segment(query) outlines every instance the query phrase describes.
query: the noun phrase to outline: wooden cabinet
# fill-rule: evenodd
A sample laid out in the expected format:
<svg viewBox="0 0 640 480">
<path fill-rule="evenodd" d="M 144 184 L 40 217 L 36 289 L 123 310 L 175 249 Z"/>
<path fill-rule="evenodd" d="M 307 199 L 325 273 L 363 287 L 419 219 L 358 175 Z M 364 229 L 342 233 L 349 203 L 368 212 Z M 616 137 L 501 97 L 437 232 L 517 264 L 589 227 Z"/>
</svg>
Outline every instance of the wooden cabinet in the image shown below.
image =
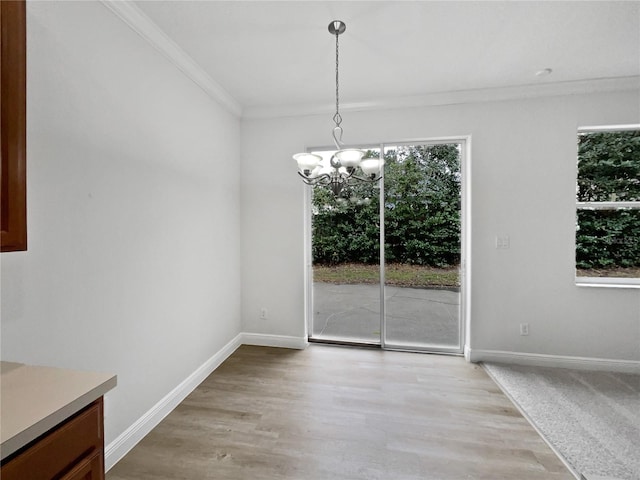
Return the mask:
<svg viewBox="0 0 640 480">
<path fill-rule="evenodd" d="M 102 455 L 97 452 L 96 453 L 82 461 L 66 475 L 59 480 L 95 480 L 104 479 L 104 471 Z"/>
<path fill-rule="evenodd" d="M 0 477 L 5 480 L 104 480 L 103 397 L 99 399 L 29 444 L 6 461 L 0 469 Z"/>
<path fill-rule="evenodd" d="M 21 251 L 27 249 L 26 198 L 26 2 L 22 0 L 1 0 L 0 5 L 0 130 L 1 172 L 0 179 L 1 193 L 0 197 L 1 251 Z"/>
</svg>

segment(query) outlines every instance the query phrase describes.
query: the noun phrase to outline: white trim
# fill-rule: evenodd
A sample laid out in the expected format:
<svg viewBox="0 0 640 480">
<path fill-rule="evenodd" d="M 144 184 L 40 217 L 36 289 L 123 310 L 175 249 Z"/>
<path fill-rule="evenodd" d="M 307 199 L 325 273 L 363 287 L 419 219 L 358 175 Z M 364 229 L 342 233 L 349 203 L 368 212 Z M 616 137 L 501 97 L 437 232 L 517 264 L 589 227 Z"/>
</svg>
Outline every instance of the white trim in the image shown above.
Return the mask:
<svg viewBox="0 0 640 480">
<path fill-rule="evenodd" d="M 605 132 L 616 131 L 627 131 L 640 130 L 640 124 L 625 124 L 621 125 L 616 125 L 594 126 L 590 126 L 578 127 L 578 134 L 587 133 Z"/>
<path fill-rule="evenodd" d="M 304 322 L 304 332 L 305 338 L 309 338 L 310 334 L 313 330 L 313 270 L 311 237 L 312 219 L 312 213 L 310 208 L 312 197 L 312 187 L 309 185 L 304 185 L 303 190 L 303 203 L 304 201 L 303 215 L 304 260 L 303 268 L 304 282 L 304 309 L 305 315 Z"/>
<path fill-rule="evenodd" d="M 180 47 L 130 0 L 101 0 L 103 5 L 111 11 L 152 46 L 162 54 L 189 78 L 201 88 L 212 98 L 237 117 L 242 116 L 242 107 L 227 91 L 214 80 L 209 75 L 199 64 Z"/>
<path fill-rule="evenodd" d="M 299 337 L 269 334 L 247 333 L 242 333 L 242 344 L 247 345 L 265 346 L 285 348 L 304 350 L 308 345 L 308 341 L 306 337 Z"/>
<path fill-rule="evenodd" d="M 242 344 L 299 349 L 305 349 L 308 345 L 307 338 L 270 334 L 240 333 L 198 368 L 122 433 L 105 448 L 105 471 L 108 471 L 170 413 L 208 376 L 219 366 Z M 520 364 L 629 372 L 634 373 L 640 372 L 640 361 L 571 357 L 489 350 L 473 350 L 465 344 L 465 358 L 472 362 L 490 361 Z"/>
<path fill-rule="evenodd" d="M 619 288 L 640 288 L 640 278 L 616 277 L 592 277 L 576 276 L 575 280 L 576 286 L 580 287 Z M 580 202 L 576 201 L 576 211 L 585 210 L 604 210 L 608 211 L 627 210 L 636 210 L 640 209 L 640 201 L 598 201 Z M 640 130 L 640 124 L 626 124 L 622 125 L 586 126 L 578 128 L 578 135 L 591 133 L 604 132 L 616 132 L 623 131 Z"/>
<path fill-rule="evenodd" d="M 123 432 L 105 448 L 105 470 L 108 471 L 154 428 L 208 376 L 242 344 L 243 334 L 239 334 L 204 363 Z"/>
<path fill-rule="evenodd" d="M 576 286 L 581 287 L 617 288 L 635 289 L 640 288 L 640 278 L 610 277 L 576 277 Z"/>
<path fill-rule="evenodd" d="M 461 246 L 462 285 L 461 309 L 460 313 L 463 320 L 461 327 L 464 335 L 462 339 L 463 345 L 463 352 L 466 360 L 470 361 L 469 354 L 471 347 L 471 334 L 472 324 L 471 320 L 472 302 L 472 248 L 473 244 L 472 235 L 472 163 L 472 135 L 470 134 L 465 137 L 464 146 L 464 153 L 465 157 L 461 163 L 462 172 L 461 199 L 462 216 L 461 231 L 463 244 Z"/>
<path fill-rule="evenodd" d="M 194 389 L 216 369 L 241 345 L 254 345 L 300 349 L 304 349 L 308 344 L 307 339 L 298 337 L 264 334 L 240 333 L 210 358 L 138 419 L 105 448 L 105 471 L 108 471 L 120 460 L 187 397 Z"/>
<path fill-rule="evenodd" d="M 434 93 L 416 96 L 394 97 L 377 99 L 372 101 L 345 103 L 341 103 L 340 107 L 343 112 L 365 111 L 404 108 L 476 103 L 568 95 L 625 91 L 640 89 L 640 76 L 630 76 L 628 77 L 604 78 L 585 80 L 481 89 L 466 90 Z M 335 105 L 328 104 L 304 104 L 273 106 L 250 106 L 243 109 L 243 118 L 251 119 L 284 117 L 308 115 L 321 115 L 334 113 Z"/>
<path fill-rule="evenodd" d="M 640 209 L 640 201 L 604 201 L 600 202 L 596 201 L 591 201 L 589 202 L 576 202 L 577 209 L 579 210 L 583 209 L 588 210 L 611 210 L 634 209 Z"/>
<path fill-rule="evenodd" d="M 380 332 L 379 340 L 381 349 L 391 349 L 387 342 L 387 324 L 386 279 L 386 252 L 385 243 L 386 235 L 385 218 L 386 212 L 385 203 L 385 195 L 386 191 L 385 182 L 386 178 L 385 165 L 385 151 L 386 145 L 383 141 L 379 146 L 380 171 L 382 175 L 379 180 L 379 201 L 379 236 L 378 234 L 379 264 L 380 314 L 379 318 Z"/>
<path fill-rule="evenodd" d="M 469 357 L 470 361 L 475 363 L 482 362 L 492 362 L 534 366 L 553 367 L 571 368 L 585 370 L 589 370 L 612 371 L 630 373 L 640 373 L 640 361 L 634 360 L 625 360 L 554 355 L 506 351 L 470 349 L 469 350 Z"/>
<path fill-rule="evenodd" d="M 467 362 L 471 362 L 471 348 L 469 344 L 467 343 L 466 342 L 463 348 L 463 353 L 464 357 Z"/>
<path fill-rule="evenodd" d="M 386 336 L 386 297 L 385 293 L 384 220 L 384 208 L 380 212 L 380 240 L 379 244 L 380 256 L 380 348 L 389 350 L 438 353 L 460 355 L 464 353 L 470 335 L 471 289 L 471 217 L 471 134 L 409 139 L 397 141 L 385 141 L 378 143 L 362 143 L 348 146 L 349 148 L 368 149 L 379 149 L 383 167 L 385 149 L 398 146 L 455 144 L 461 146 L 460 171 L 462 178 L 460 194 L 461 200 L 461 270 L 460 274 L 461 282 L 461 304 L 459 314 L 459 336 L 458 347 L 454 349 L 446 347 L 406 347 L 402 345 L 389 343 L 385 340 Z M 304 198 L 305 206 L 304 240 L 305 256 L 305 288 L 311 292 L 305 298 L 306 325 L 308 325 L 308 331 L 313 331 L 313 278 L 311 253 L 312 229 L 310 214 L 312 197 L 310 187 L 306 189 Z M 306 152 L 319 152 L 336 151 L 333 147 L 325 146 L 321 147 L 307 147 Z M 383 205 L 385 175 L 380 178 L 380 205 Z"/>
<path fill-rule="evenodd" d="M 245 108 L 219 84 L 191 57 L 130 0 L 101 0 L 101 2 L 131 28 L 162 54 L 209 95 L 236 116 L 249 119 L 282 117 L 333 113 L 333 104 L 305 104 L 274 106 L 254 106 Z M 474 103 L 565 95 L 638 90 L 640 86 L 640 76 L 626 76 L 628 77 L 602 78 L 573 81 L 444 92 L 440 92 L 414 96 L 381 98 L 369 101 L 346 103 L 341 105 L 343 111 L 360 111 Z M 584 127 L 579 130 L 585 130 L 592 127 Z"/>
</svg>

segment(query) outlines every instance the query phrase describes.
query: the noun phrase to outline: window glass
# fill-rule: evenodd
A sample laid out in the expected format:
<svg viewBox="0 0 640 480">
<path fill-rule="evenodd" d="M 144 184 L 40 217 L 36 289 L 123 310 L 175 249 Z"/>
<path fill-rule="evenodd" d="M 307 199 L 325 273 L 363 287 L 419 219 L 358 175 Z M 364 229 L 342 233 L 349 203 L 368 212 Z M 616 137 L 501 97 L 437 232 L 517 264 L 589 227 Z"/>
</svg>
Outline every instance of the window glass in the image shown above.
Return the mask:
<svg viewBox="0 0 640 480">
<path fill-rule="evenodd" d="M 579 134 L 578 151 L 578 187 L 577 196 L 579 202 L 632 201 L 640 201 L 640 131 L 616 131 L 611 132 L 587 132 Z"/>
<path fill-rule="evenodd" d="M 608 129 L 602 129 L 578 132 L 578 159 L 576 199 L 577 203 L 576 242 L 576 277 L 599 277 L 640 279 L 640 128 Z"/>
<path fill-rule="evenodd" d="M 587 277 L 601 277 L 640 278 L 640 209 L 617 209 L 615 210 L 578 210 L 577 215 L 578 220 L 576 250 L 576 264 L 578 271 L 578 276 Z"/>
</svg>

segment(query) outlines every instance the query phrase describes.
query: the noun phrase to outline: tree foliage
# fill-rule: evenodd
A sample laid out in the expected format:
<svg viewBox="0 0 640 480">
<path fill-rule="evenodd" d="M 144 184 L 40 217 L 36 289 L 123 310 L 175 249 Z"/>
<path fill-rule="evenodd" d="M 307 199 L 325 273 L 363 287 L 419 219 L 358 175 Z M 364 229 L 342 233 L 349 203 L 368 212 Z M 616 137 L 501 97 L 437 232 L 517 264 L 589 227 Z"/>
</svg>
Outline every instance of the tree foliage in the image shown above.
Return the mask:
<svg viewBox="0 0 640 480">
<path fill-rule="evenodd" d="M 589 210 L 579 210 L 576 249 L 576 264 L 579 269 L 617 268 L 636 267 L 640 266 L 640 210 L 621 210 L 617 211 Z"/>
<path fill-rule="evenodd" d="M 578 136 L 578 183 L 577 198 L 579 202 L 606 201 L 640 201 L 640 131 L 622 131 L 618 132 L 607 132 L 585 133 Z"/>
<path fill-rule="evenodd" d="M 386 151 L 384 176 L 385 256 L 387 261 L 441 267 L 459 264 L 460 257 L 460 153 L 456 145 L 434 145 L 430 146 L 402 146 Z M 314 187 L 313 204 L 313 261 L 318 264 L 334 264 L 351 262 L 372 264 L 378 262 L 380 192 L 376 184 L 365 184 L 349 188 L 337 200 L 327 187 Z M 578 136 L 578 167 L 577 200 L 583 202 L 640 201 L 640 131 L 584 133 Z M 576 265 L 581 269 L 628 267 L 640 267 L 640 209 L 600 210 L 581 210 L 577 212 Z M 377 152 L 369 151 L 366 156 L 378 156 Z"/>
<path fill-rule="evenodd" d="M 640 131 L 631 131 L 586 133 L 578 136 L 578 168 L 577 201 L 582 202 L 640 201 Z M 640 267 L 640 210 L 625 209 L 611 210 L 587 210 L 579 209 L 577 215 L 576 252 L 576 263 L 578 268 L 588 269 L 593 268 Z"/>
<path fill-rule="evenodd" d="M 458 264 L 460 259 L 460 153 L 457 145 L 434 145 L 398 147 L 385 153 L 384 183 L 385 187 L 384 205 L 385 209 L 385 256 L 387 261 L 441 267 Z M 346 192 L 342 198 L 335 199 L 327 187 L 315 187 L 313 201 L 313 258 L 315 263 L 325 264 L 350 262 L 377 263 L 379 259 L 379 188 L 374 184 L 357 185 Z M 372 157 L 378 153 L 368 152 Z"/>
</svg>

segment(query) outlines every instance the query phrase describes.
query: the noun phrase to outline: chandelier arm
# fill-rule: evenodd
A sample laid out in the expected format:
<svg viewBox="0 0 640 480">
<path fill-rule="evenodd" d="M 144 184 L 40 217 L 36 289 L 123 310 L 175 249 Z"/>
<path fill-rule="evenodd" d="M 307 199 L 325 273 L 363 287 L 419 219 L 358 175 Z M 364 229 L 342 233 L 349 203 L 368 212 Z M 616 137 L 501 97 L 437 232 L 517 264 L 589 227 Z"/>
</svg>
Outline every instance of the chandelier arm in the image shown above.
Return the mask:
<svg viewBox="0 0 640 480">
<path fill-rule="evenodd" d="M 305 175 L 298 171 L 298 173 L 302 178 L 304 182 L 308 185 L 315 185 L 323 183 L 326 179 L 328 184 L 331 178 L 329 174 L 324 174 L 311 178 L 305 176 Z"/>
</svg>

